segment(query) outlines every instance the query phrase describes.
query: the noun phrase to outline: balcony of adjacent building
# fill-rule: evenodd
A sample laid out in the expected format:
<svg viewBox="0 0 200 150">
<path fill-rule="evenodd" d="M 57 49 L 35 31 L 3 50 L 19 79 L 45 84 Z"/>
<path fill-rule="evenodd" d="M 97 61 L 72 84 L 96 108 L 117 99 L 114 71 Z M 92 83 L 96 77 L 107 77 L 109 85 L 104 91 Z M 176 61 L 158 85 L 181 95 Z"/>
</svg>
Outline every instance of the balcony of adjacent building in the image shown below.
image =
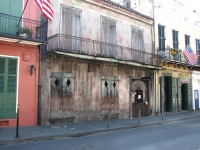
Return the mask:
<svg viewBox="0 0 200 150">
<path fill-rule="evenodd" d="M 0 40 L 2 41 L 6 41 L 10 42 L 26 44 L 35 45 L 46 44 L 47 42 L 47 22 L 40 22 L 35 20 L 31 20 L 26 18 L 22 18 L 6 14 L 0 13 Z"/>
<path fill-rule="evenodd" d="M 138 66 L 146 67 L 150 68 L 154 68 L 158 67 L 159 56 L 158 58 L 156 54 L 145 52 L 146 51 L 136 50 L 131 48 L 113 44 L 83 38 L 60 34 L 56 34 L 48 38 L 48 46 L 47 50 L 49 54 L 55 53 L 58 54 L 76 57 L 96 60 L 113 62 L 131 65 Z M 160 66 L 159 68 L 156 69 L 160 69 Z"/>
<path fill-rule="evenodd" d="M 166 48 L 160 49 L 158 47 L 157 52 L 164 65 L 167 64 L 169 65 L 167 66 L 172 66 L 181 68 L 184 67 L 182 68 L 187 68 L 191 70 L 195 70 L 198 69 L 199 71 L 200 67 L 200 59 L 199 54 L 196 54 L 194 58 L 196 57 L 196 59 L 193 64 L 189 61 L 183 52 L 184 51 L 180 49 L 180 50 L 172 48 L 171 49 L 168 45 Z"/>
</svg>

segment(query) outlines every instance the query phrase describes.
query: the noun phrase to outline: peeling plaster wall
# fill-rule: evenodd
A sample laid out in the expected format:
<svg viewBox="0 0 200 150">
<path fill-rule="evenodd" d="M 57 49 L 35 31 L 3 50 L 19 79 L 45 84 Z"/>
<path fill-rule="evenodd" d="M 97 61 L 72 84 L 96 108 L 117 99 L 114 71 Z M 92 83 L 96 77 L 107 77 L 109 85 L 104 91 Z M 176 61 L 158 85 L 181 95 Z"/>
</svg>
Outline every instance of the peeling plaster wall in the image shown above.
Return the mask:
<svg viewBox="0 0 200 150">
<path fill-rule="evenodd" d="M 55 11 L 55 19 L 51 22 L 49 22 L 49 26 L 48 35 L 49 37 L 58 33 L 59 33 L 60 29 L 60 23 L 61 5 L 68 6 L 66 7 L 71 7 L 82 10 L 81 18 L 82 38 L 92 39 L 93 40 L 101 41 L 101 16 L 107 17 L 109 18 L 117 21 L 117 32 L 116 30 L 117 36 L 116 35 L 117 45 L 119 45 L 127 47 L 131 47 L 131 27 L 135 27 L 140 29 L 144 31 L 144 38 L 145 50 L 148 52 L 152 52 L 152 40 L 151 31 L 152 23 L 153 21 L 148 20 L 144 18 L 136 16 L 135 14 L 130 12 L 127 12 L 119 13 L 123 11 L 118 9 L 120 8 L 115 8 L 115 11 L 107 8 L 109 8 L 115 7 L 113 6 L 108 6 L 98 3 L 99 5 L 93 5 L 95 4 L 91 3 L 95 1 L 88 2 L 81 0 L 52 0 L 52 5 Z M 141 19 L 144 20 L 143 22 L 137 19 Z"/>
<path fill-rule="evenodd" d="M 53 60 L 49 59 L 45 62 L 43 62 L 43 67 L 47 66 L 46 75 L 43 69 L 42 84 L 42 97 L 41 108 L 42 124 L 45 124 L 50 118 L 51 93 L 51 85 L 50 87 L 51 74 L 52 72 L 69 73 L 73 73 L 75 76 L 74 81 L 74 112 L 73 116 L 75 116 L 75 121 L 83 121 L 98 120 L 102 120 L 102 76 L 117 76 L 119 80 L 119 87 L 118 85 L 119 93 L 119 114 L 120 112 L 119 118 L 121 119 L 125 118 L 129 118 L 132 113 L 130 109 L 132 105 L 130 102 L 131 99 L 130 94 L 130 78 L 133 77 L 147 76 L 151 75 L 149 71 L 138 67 L 130 66 L 124 66 L 114 63 L 96 61 L 80 59 L 71 57 L 59 56 L 53 57 Z M 148 115 L 152 114 L 152 107 L 153 100 L 151 94 L 149 96 L 149 110 Z M 88 69 L 89 64 L 93 65 L 94 70 L 90 71 Z M 152 88 L 150 86 L 149 93 L 152 93 Z M 142 74 L 138 74 L 139 70 L 142 70 Z M 153 81 L 149 84 L 152 86 Z"/>
</svg>

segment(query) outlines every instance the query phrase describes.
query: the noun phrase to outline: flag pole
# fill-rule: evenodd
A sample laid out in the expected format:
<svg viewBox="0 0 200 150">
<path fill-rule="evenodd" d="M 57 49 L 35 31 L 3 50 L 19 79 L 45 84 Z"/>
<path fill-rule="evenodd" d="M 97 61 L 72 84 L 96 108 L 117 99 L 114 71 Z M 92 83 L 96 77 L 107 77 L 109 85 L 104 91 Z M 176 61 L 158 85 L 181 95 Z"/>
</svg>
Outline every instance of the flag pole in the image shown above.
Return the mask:
<svg viewBox="0 0 200 150">
<path fill-rule="evenodd" d="M 22 16 L 24 12 L 28 2 L 28 0 L 27 0 L 24 8 L 21 16 L 17 26 L 19 26 L 19 24 L 22 18 Z"/>
</svg>

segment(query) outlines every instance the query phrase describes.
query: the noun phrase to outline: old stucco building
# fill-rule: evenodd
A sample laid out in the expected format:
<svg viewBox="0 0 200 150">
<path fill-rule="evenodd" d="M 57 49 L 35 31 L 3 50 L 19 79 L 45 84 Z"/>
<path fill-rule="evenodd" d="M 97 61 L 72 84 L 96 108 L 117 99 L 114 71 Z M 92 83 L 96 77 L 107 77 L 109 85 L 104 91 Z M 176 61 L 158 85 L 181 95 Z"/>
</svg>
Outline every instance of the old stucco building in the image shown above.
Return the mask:
<svg viewBox="0 0 200 150">
<path fill-rule="evenodd" d="M 154 106 L 154 70 L 158 70 L 162 68 L 157 66 L 157 58 L 154 54 L 152 41 L 153 19 L 135 11 L 127 6 L 123 6 L 114 2 L 105 0 L 73 0 L 69 1 L 63 0 L 51 0 L 55 13 L 55 19 L 48 24 L 48 45 L 46 50 L 47 56 L 42 62 L 41 81 L 41 98 L 40 96 L 41 120 L 42 124 L 49 121 L 54 122 L 66 121 L 67 122 L 95 120 L 107 119 L 109 111 L 111 109 L 111 118 L 127 118 L 136 117 L 140 107 L 141 111 L 141 115 L 151 115 L 155 109 Z"/>
</svg>

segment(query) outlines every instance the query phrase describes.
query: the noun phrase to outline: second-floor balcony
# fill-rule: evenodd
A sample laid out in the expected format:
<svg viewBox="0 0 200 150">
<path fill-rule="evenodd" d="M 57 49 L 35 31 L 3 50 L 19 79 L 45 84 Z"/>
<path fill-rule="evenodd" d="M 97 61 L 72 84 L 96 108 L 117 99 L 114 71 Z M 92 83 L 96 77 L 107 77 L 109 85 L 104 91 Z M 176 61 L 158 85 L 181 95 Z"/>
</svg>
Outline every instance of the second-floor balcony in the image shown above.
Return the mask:
<svg viewBox="0 0 200 150">
<path fill-rule="evenodd" d="M 143 51 L 139 50 L 136 50 L 131 48 L 103 42 L 77 37 L 66 35 L 61 34 L 57 34 L 48 38 L 48 52 L 63 52 L 79 54 L 92 56 L 104 58 L 110 58 L 116 60 L 133 62 L 142 64 L 147 65 L 152 65 L 157 66 L 158 59 L 157 55 Z"/>
<path fill-rule="evenodd" d="M 193 65 L 200 66 L 199 56 L 197 59 L 195 63 L 196 64 L 190 64 L 190 63 L 187 58 L 183 52 L 183 50 L 177 50 L 169 47 L 169 46 L 164 49 L 160 50 L 158 48 L 158 54 L 161 58 L 163 62 L 166 62 L 179 64 L 186 65 Z M 197 55 L 198 57 L 198 54 Z"/>
<path fill-rule="evenodd" d="M 27 19 L 9 15 L 7 14 L 0 13 L 0 40 L 5 41 L 19 43 L 35 45 L 39 45 L 45 43 L 47 43 L 47 22 L 41 22 L 34 20 Z"/>
</svg>

